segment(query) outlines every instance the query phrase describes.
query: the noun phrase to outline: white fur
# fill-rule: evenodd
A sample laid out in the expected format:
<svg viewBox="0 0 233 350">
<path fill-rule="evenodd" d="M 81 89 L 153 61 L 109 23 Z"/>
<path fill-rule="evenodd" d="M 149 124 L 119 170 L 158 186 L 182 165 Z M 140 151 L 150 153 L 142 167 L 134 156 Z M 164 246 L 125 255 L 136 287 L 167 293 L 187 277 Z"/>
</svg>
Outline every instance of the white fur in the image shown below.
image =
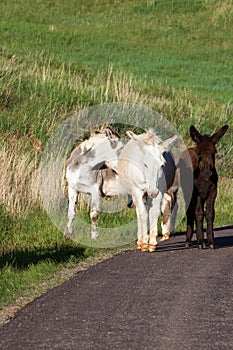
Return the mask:
<svg viewBox="0 0 233 350">
<path fill-rule="evenodd" d="M 76 201 L 78 192 L 87 193 L 91 195 L 91 212 L 90 214 L 92 222 L 92 226 L 91 235 L 93 239 L 96 239 L 98 235 L 97 228 L 97 224 L 96 215 L 98 218 L 98 213 L 100 204 L 99 187 L 96 181 L 98 172 L 98 167 L 107 160 L 111 160 L 116 165 L 119 150 L 124 146 L 118 137 L 110 132 L 104 134 L 98 134 L 94 135 L 82 143 L 74 149 L 68 161 L 68 165 L 66 171 L 66 177 L 68 184 L 68 195 L 69 199 L 68 216 L 68 220 L 64 235 L 68 237 L 72 234 L 72 223 L 74 218 Z M 115 143 L 113 148 L 111 142 Z"/>
<path fill-rule="evenodd" d="M 169 145 L 174 143 L 177 137 L 173 137 L 165 141 L 165 146 L 163 146 L 163 142 L 154 135 L 149 132 L 141 135 L 136 135 L 131 131 L 126 133 L 131 139 L 121 151 L 118 162 L 118 172 L 121 183 L 124 188 L 132 197 L 136 208 L 138 227 L 137 237 L 139 242 L 143 244 L 157 245 L 158 225 L 158 219 L 161 213 L 162 200 L 168 187 L 165 184 L 164 173 L 161 166 L 166 167 L 166 161 L 163 155 Z M 150 195 L 146 204 L 143 199 L 145 194 Z M 175 170 L 174 166 L 173 172 L 170 172 L 170 176 L 174 178 Z M 148 235 L 148 221 L 149 219 L 150 230 Z M 170 182 L 174 182 L 172 178 Z"/>
</svg>

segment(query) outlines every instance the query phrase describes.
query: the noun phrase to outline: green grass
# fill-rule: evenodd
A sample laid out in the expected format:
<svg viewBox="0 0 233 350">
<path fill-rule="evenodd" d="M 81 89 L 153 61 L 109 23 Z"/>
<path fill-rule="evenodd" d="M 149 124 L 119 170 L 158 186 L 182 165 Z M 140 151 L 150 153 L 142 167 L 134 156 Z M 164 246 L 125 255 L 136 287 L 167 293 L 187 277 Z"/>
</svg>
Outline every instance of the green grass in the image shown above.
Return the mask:
<svg viewBox="0 0 233 350">
<path fill-rule="evenodd" d="M 217 166 L 220 177 L 218 198 L 216 204 L 216 226 L 232 223 L 233 133 L 233 105 L 232 94 L 233 88 L 232 43 L 233 9 L 231 0 L 194 0 L 150 0 L 144 1 L 134 0 L 83 0 L 57 1 L 2 0 L 0 6 L 0 155 L 1 162 L 0 185 L 0 258 L 1 272 L 0 293 L 2 306 L 15 303 L 18 298 L 34 296 L 32 291 L 54 279 L 65 268 L 75 265 L 97 250 L 66 241 L 39 206 L 39 198 L 34 181 L 29 183 L 30 178 L 37 179 L 37 169 L 43 149 L 54 130 L 64 119 L 86 107 L 106 102 L 131 102 L 145 105 L 162 114 L 175 126 L 188 145 L 192 144 L 188 134 L 189 126 L 194 123 L 202 133 L 212 133 L 226 123 L 231 127 L 218 145 Z M 100 227 L 124 223 L 136 214 L 126 211 L 120 215 L 100 215 Z M 88 221 L 88 212 L 83 212 L 79 214 Z M 177 230 L 184 230 L 185 224 L 183 220 Z"/>
<path fill-rule="evenodd" d="M 3 3 L 1 27 L 2 37 L 2 45 L 12 54 L 18 55 L 27 61 L 28 51 L 47 57 L 54 56 L 57 64 L 68 63 L 73 67 L 96 71 L 100 69 L 105 69 L 110 63 L 116 69 L 132 74 L 139 79 L 146 79 L 147 83 L 152 81 L 177 88 L 186 88 L 208 97 L 213 97 L 221 101 L 231 100 L 232 72 L 231 56 L 232 50 L 232 43 L 230 32 L 232 25 L 232 8 L 229 1 L 222 1 L 220 5 L 218 1 L 156 1 L 152 2 L 144 1 L 111 2 L 107 1 L 93 2 L 72 1 L 65 4 L 60 0 L 55 3 L 51 1 L 42 6 L 40 2 L 28 2 L 20 1 L 14 3 L 7 1 Z"/>
<path fill-rule="evenodd" d="M 1 227 L 0 235 L 1 245 L 0 266 L 1 270 L 0 299 L 0 305 L 4 306 L 10 302 L 15 301 L 22 295 L 29 297 L 42 282 L 49 284 L 50 279 L 62 268 L 69 266 L 73 266 L 90 255 L 94 254 L 94 249 L 83 247 L 69 240 L 64 239 L 61 233 L 53 226 L 45 213 L 40 210 L 35 209 L 29 213 L 24 217 L 15 217 L 7 213 L 0 207 Z"/>
</svg>

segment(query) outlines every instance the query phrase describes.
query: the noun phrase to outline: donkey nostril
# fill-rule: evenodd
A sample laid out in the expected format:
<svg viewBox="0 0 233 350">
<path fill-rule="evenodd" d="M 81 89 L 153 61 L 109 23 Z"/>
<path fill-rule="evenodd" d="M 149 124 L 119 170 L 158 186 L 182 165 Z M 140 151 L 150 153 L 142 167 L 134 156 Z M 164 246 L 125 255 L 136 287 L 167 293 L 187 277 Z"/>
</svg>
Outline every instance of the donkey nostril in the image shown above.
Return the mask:
<svg viewBox="0 0 233 350">
<path fill-rule="evenodd" d="M 159 190 L 155 190 L 153 191 L 147 191 L 148 195 L 153 198 L 156 198 L 159 192 Z"/>
<path fill-rule="evenodd" d="M 203 174 L 205 177 L 211 177 L 212 173 L 213 172 L 209 169 L 204 169 Z"/>
</svg>

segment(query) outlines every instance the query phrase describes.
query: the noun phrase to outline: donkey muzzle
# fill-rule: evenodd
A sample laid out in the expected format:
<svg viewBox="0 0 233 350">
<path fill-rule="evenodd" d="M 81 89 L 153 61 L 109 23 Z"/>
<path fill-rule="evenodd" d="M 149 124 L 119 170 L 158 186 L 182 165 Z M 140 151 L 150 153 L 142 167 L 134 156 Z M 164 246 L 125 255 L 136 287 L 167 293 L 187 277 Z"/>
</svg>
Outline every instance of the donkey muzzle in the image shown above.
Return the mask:
<svg viewBox="0 0 233 350">
<path fill-rule="evenodd" d="M 159 190 L 157 189 L 153 190 L 148 190 L 147 192 L 148 196 L 153 197 L 151 198 L 156 198 L 159 192 Z"/>
<path fill-rule="evenodd" d="M 203 172 L 203 176 L 206 178 L 210 178 L 212 174 L 212 172 L 210 168 L 204 168 Z"/>
</svg>

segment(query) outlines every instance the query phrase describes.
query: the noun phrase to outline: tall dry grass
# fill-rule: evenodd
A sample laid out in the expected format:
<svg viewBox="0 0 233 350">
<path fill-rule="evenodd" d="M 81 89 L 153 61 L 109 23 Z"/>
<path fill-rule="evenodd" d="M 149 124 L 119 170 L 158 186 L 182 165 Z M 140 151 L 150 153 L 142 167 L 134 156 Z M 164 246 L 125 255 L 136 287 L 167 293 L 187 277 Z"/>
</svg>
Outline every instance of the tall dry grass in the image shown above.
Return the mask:
<svg viewBox="0 0 233 350">
<path fill-rule="evenodd" d="M 39 85 L 48 84 L 53 89 L 63 91 L 67 90 L 78 95 L 85 94 L 90 97 L 92 104 L 110 103 L 113 102 L 130 103 L 147 106 L 160 112 L 164 111 L 166 116 L 169 115 L 171 122 L 178 126 L 178 130 L 182 135 L 186 134 L 191 121 L 197 121 L 200 111 L 200 102 L 195 100 L 191 101 L 190 96 L 174 90 L 168 91 L 161 90 L 160 93 L 152 92 L 145 93 L 140 87 L 140 83 L 134 78 L 126 75 L 120 72 L 114 72 L 112 67 L 110 66 L 107 72 L 100 72 L 94 76 L 84 76 L 80 73 L 71 72 L 70 68 L 63 65 L 53 70 L 50 59 L 41 66 L 39 61 L 35 62 L 33 66 L 27 66 L 21 62 L 18 68 L 22 69 L 22 74 L 13 64 L 9 65 L 6 58 L 2 57 L 4 71 L 12 80 L 6 79 L 3 88 L 5 92 L 5 96 L 12 96 L 13 82 L 18 81 L 14 86 L 17 90 L 20 98 L 21 90 L 20 81 L 23 76 L 28 79 L 33 78 L 35 83 L 34 90 L 30 91 L 30 100 L 36 99 Z M 35 205 L 41 205 L 40 194 L 39 163 L 38 160 L 42 152 L 42 142 L 37 135 L 23 135 L 19 134 L 12 142 L 12 135 L 7 139 L 7 132 L 3 137 L 5 146 L 0 149 L 0 204 L 7 208 L 10 212 L 22 214 Z M 57 127 L 62 120 L 66 119 L 66 108 L 63 109 L 63 115 L 59 115 L 59 109 L 51 111 L 44 117 L 48 124 L 47 129 L 51 129 L 51 133 Z M 81 102 L 72 107 L 68 114 L 77 113 L 83 109 L 87 108 L 89 102 L 85 105 Z M 225 123 L 226 116 L 223 107 L 219 106 L 219 115 L 223 115 L 221 123 Z M 209 111 L 218 107 L 213 103 L 202 115 L 207 115 Z M 25 139 L 29 139 L 25 150 L 21 144 L 26 144 Z M 220 151 L 219 154 L 226 153 L 226 150 Z M 39 111 L 38 120 L 41 120 L 40 115 L 41 111 Z M 228 142 L 229 153 L 231 149 Z M 231 163 L 229 156 L 228 163 Z M 31 146 L 31 151 L 27 151 Z"/>
<path fill-rule="evenodd" d="M 27 154 L 23 154 L 15 148 L 9 149 L 4 148 L 0 150 L 0 161 L 1 165 L 0 178 L 0 203 L 4 205 L 11 213 L 24 214 L 30 208 L 39 203 L 39 180 L 37 162 L 37 158 L 32 158 Z"/>
<path fill-rule="evenodd" d="M 34 136 L 28 135 L 28 137 L 20 135 L 7 137 L 7 133 L 4 137 L 4 145 L 0 150 L 0 202 L 10 213 L 25 214 L 31 207 L 41 205 L 40 191 L 39 160 L 42 153 L 42 148 L 41 141 Z M 136 83 L 132 78 L 128 78 L 122 74 L 113 73 L 111 66 L 106 74 L 100 72 L 91 82 L 87 82 L 82 76 L 73 74 L 63 66 L 52 72 L 50 61 L 42 69 L 35 62 L 34 66 L 24 70 L 24 74 L 35 77 L 35 90 L 31 92 L 31 98 L 35 97 L 36 93 L 37 79 L 45 83 L 57 81 L 62 91 L 66 88 L 73 90 L 80 94 L 80 90 L 88 92 L 92 85 L 92 99 L 96 104 L 110 102 L 136 103 L 140 105 L 146 102 L 147 96 L 143 95 L 136 91 L 135 85 Z M 58 125 L 56 117 L 57 112 L 51 118 L 49 128 L 54 129 Z M 81 104 L 76 106 L 73 112 L 77 113 L 87 107 Z M 4 66 L 5 71 L 12 71 L 12 66 Z M 5 86 L 5 90 L 11 93 L 8 86 Z M 61 121 L 65 119 L 66 115 L 61 116 Z M 20 91 L 20 80 L 17 85 Z M 15 80 L 19 79 L 19 76 L 15 76 Z M 27 145 L 24 150 L 22 144 Z M 85 198 L 83 202 L 88 201 Z"/>
</svg>

